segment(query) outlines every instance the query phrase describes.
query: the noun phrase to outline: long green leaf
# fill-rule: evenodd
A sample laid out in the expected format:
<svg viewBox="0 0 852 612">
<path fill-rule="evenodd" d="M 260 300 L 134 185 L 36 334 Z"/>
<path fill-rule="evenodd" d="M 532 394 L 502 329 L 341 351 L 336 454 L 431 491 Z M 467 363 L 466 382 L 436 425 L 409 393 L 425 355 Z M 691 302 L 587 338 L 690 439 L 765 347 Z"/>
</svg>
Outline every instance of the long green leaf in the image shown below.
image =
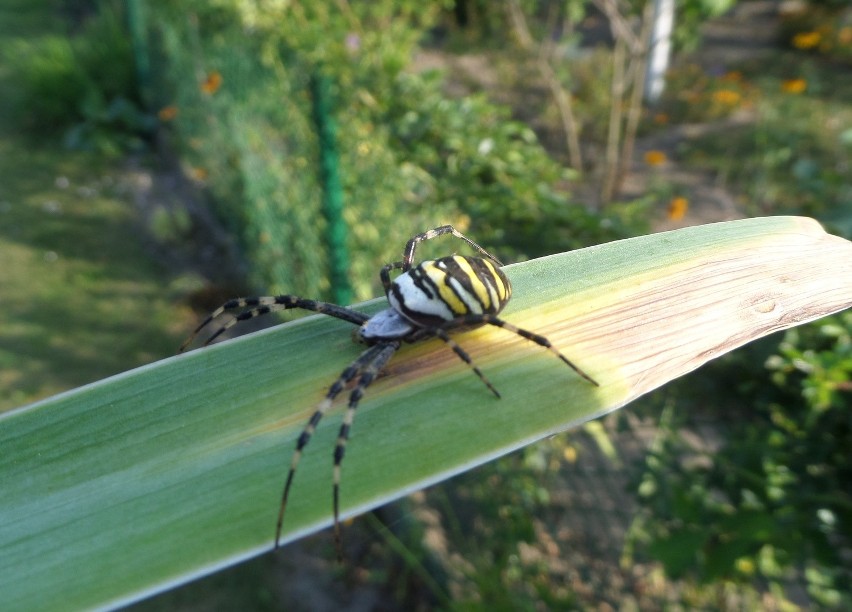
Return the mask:
<svg viewBox="0 0 852 612">
<path fill-rule="evenodd" d="M 260 333 L 156 363 L 0 416 L 0 609 L 61 609 L 116 606 L 270 549 L 281 487 L 296 437 L 330 383 L 361 350 L 350 342 L 349 325 L 326 317 L 309 317 Z M 767 333 L 847 308 L 852 302 L 852 244 L 824 233 L 813 220 L 788 217 L 729 222 L 647 236 L 540 259 L 507 268 L 516 295 L 504 314 L 509 322 L 542 333 L 603 385 L 595 389 L 546 351 L 499 328 L 479 329 L 456 336 L 504 396 L 496 400 L 440 340 L 403 348 L 367 393 L 358 412 L 343 468 L 342 503 L 346 515 L 355 514 L 605 413 L 735 347 Z M 340 421 L 337 409 L 323 421 L 302 458 L 286 519 L 285 537 L 289 541 L 331 522 L 331 454 Z M 375 301 L 364 308 L 374 312 L 384 301 Z"/>
</svg>

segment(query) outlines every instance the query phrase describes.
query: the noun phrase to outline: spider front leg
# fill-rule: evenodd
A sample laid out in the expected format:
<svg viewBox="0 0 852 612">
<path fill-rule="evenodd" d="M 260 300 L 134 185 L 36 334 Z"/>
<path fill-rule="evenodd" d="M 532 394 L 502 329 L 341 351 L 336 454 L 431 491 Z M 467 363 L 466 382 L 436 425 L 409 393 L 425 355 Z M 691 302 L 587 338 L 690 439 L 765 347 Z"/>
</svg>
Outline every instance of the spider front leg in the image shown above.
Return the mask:
<svg viewBox="0 0 852 612">
<path fill-rule="evenodd" d="M 390 272 L 395 269 L 404 269 L 405 263 L 401 261 L 384 265 L 380 272 L 380 278 L 385 294 L 387 295 L 391 288 L 391 283 Z"/>
<path fill-rule="evenodd" d="M 222 305 L 205 318 L 185 341 L 180 346 L 178 352 L 183 352 L 204 328 L 218 317 L 227 311 L 245 309 L 219 328 L 204 342 L 203 346 L 207 346 L 228 329 L 241 322 L 276 311 L 292 309 L 301 309 L 328 315 L 358 325 L 362 324 L 370 317 L 365 314 L 333 304 L 299 297 L 292 295 L 281 295 L 277 296 L 264 296 L 232 299 Z"/>
<path fill-rule="evenodd" d="M 411 267 L 414 257 L 416 246 L 420 243 L 443 235 L 450 234 L 464 241 L 474 249 L 486 257 L 494 261 L 501 266 L 503 265 L 492 255 L 482 247 L 457 230 L 451 225 L 445 225 L 422 233 L 411 238 L 406 245 L 403 256 L 402 268 L 403 272 L 407 271 Z"/>
<path fill-rule="evenodd" d="M 500 266 L 502 266 L 501 262 L 482 247 L 457 230 L 451 225 L 446 225 L 424 232 L 413 237 L 407 243 L 403 253 L 403 260 L 385 265 L 380 272 L 381 281 L 386 293 L 389 291 L 391 282 L 390 277 L 390 272 L 395 269 L 399 269 L 404 273 L 411 269 L 414 258 L 416 248 L 419 243 L 444 235 L 450 234 L 464 241 L 479 253 L 492 260 Z"/>
<path fill-rule="evenodd" d="M 332 384 L 323 400 L 318 406 L 297 440 L 282 495 L 276 527 L 275 548 L 279 547 L 284 517 L 291 487 L 304 448 L 308 443 L 321 419 L 331 407 L 334 400 L 353 379 L 359 377 L 357 385 L 350 395 L 349 405 L 339 434 L 334 453 L 334 465 L 333 492 L 335 540 L 340 554 L 339 500 L 340 464 L 343 457 L 345 445 L 358 403 L 364 391 L 400 346 L 399 340 L 375 344 L 361 354 L 358 359 L 345 369 L 337 380 Z"/>
</svg>

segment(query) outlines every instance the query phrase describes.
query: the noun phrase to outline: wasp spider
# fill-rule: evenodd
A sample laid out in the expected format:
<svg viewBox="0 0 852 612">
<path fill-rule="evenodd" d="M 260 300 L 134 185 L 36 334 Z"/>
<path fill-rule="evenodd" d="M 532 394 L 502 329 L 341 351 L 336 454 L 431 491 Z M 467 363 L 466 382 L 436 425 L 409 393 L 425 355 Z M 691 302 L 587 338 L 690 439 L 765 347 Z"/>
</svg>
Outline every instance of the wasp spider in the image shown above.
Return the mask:
<svg viewBox="0 0 852 612">
<path fill-rule="evenodd" d="M 234 317 L 216 330 L 204 344 L 206 346 L 237 323 L 275 311 L 297 308 L 324 314 L 358 325 L 356 339 L 369 346 L 333 383 L 304 428 L 297 441 L 283 491 L 276 525 L 275 548 L 279 546 L 284 515 L 293 478 L 303 451 L 320 421 L 349 382 L 356 379 L 336 442 L 333 457 L 333 508 L 335 541 L 340 554 L 339 494 L 340 468 L 356 409 L 365 391 L 404 342 L 410 343 L 436 337 L 441 339 L 465 362 L 496 397 L 501 395 L 474 363 L 470 357 L 449 335 L 451 329 L 490 324 L 514 333 L 549 350 L 588 382 L 595 386 L 599 384 L 558 351 L 545 337 L 512 325 L 497 316 L 511 298 L 511 287 L 497 260 L 481 247 L 448 224 L 414 236 L 406 245 L 402 261 L 385 265 L 379 273 L 390 307 L 372 316 L 337 305 L 290 295 L 240 298 L 228 301 L 209 315 L 180 347 L 183 352 L 201 330 L 226 311 L 240 311 Z M 464 241 L 484 257 L 454 255 L 413 265 L 415 250 L 419 243 L 448 233 Z M 392 270 L 400 270 L 401 274 L 391 281 Z"/>
</svg>

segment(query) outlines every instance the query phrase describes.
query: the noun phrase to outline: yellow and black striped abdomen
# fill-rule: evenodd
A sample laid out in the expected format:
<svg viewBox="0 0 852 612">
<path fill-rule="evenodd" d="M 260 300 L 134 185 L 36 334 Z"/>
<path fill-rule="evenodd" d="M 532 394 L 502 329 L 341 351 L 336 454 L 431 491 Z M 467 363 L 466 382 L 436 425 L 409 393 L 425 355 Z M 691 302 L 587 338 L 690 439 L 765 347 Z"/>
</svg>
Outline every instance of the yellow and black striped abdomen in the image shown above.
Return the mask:
<svg viewBox="0 0 852 612">
<path fill-rule="evenodd" d="M 493 262 L 482 258 L 456 255 L 423 262 L 401 275 L 392 282 L 387 297 L 392 307 L 407 319 L 420 326 L 434 326 L 470 315 L 497 314 L 503 309 L 511 295 L 511 285 L 502 270 Z"/>
</svg>

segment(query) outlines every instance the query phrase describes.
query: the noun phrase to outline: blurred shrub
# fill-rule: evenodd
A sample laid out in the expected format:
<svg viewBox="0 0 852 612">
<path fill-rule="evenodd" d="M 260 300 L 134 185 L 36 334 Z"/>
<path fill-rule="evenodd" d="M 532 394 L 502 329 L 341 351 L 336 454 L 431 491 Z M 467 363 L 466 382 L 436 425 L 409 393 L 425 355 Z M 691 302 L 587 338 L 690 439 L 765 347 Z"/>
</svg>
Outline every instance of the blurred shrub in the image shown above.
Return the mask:
<svg viewBox="0 0 852 612">
<path fill-rule="evenodd" d="M 415 233 L 443 223 L 454 223 L 508 262 L 628 235 L 644 224 L 642 203 L 601 213 L 571 201 L 566 188 L 572 177 L 547 155 L 528 126 L 512 120 L 509 111 L 479 96 L 448 99 L 441 76 L 406 72 L 419 40 L 425 39 L 449 3 L 381 0 L 369 3 L 262 3 L 246 0 L 149 0 L 146 4 L 155 94 L 152 114 L 142 110 L 135 78 L 133 49 L 125 25 L 124 5 L 117 0 L 89 4 L 78 14 L 73 35 L 23 42 L 3 53 L 17 65 L 20 122 L 41 134 L 62 135 L 66 145 L 112 153 L 141 148 L 159 121 L 167 140 L 178 150 L 187 174 L 210 192 L 215 212 L 242 246 L 252 269 L 251 283 L 266 290 L 328 295 L 317 147 L 308 82 L 321 71 L 335 84 L 334 97 L 349 236 L 353 284 L 358 299 L 374 296 L 379 289 L 375 270 Z"/>
<path fill-rule="evenodd" d="M 688 443 L 682 431 L 673 429 L 650 459 L 640 492 L 650 513 L 640 531 L 652 556 L 663 562 L 670 576 L 690 575 L 706 582 L 723 579 L 739 581 L 765 580 L 782 593 L 784 585 L 804 580 L 814 601 L 834 609 L 849 608 L 852 579 L 852 458 L 848 453 L 852 440 L 852 313 L 846 312 L 787 332 L 776 353 L 766 361 L 774 386 L 760 386 L 759 378 L 734 374 L 751 370 L 745 360 L 756 355 L 752 350 L 735 353 L 736 367 L 729 368 L 728 388 L 732 378 L 739 393 L 720 409 L 732 419 L 720 439 Z M 713 401 L 705 396 L 706 410 Z"/>
<path fill-rule="evenodd" d="M 753 110 L 759 98 L 759 89 L 739 71 L 731 71 L 718 75 L 709 73 L 696 64 L 687 64 L 673 69 L 667 75 L 668 86 L 658 111 L 666 114 L 668 121 L 675 123 L 693 123 L 716 120 L 728 117 L 738 111 Z"/>
<path fill-rule="evenodd" d="M 783 11 L 780 29 L 780 37 L 784 44 L 801 52 L 818 54 L 848 62 L 852 57 L 852 9 L 847 0 L 811 0 L 803 3 L 791 3 L 790 7 Z"/>
<path fill-rule="evenodd" d="M 169 122 L 193 176 L 199 177 L 214 196 L 217 213 L 239 238 L 253 266 L 253 283 L 268 290 L 327 295 L 316 144 L 308 82 L 320 70 L 336 84 L 334 95 L 349 238 L 355 294 L 361 300 L 377 293 L 376 269 L 418 231 L 452 222 L 509 261 L 625 235 L 639 206 L 603 216 L 571 202 L 564 190 L 568 178 L 525 126 L 510 119 L 508 111 L 479 96 L 448 100 L 439 75 L 404 72 L 419 40 L 435 20 L 437 4 L 383 1 L 348 5 L 344 12 L 336 2 L 270 5 L 258 11 L 256 3 L 226 0 L 213 2 L 158 2 L 155 21 L 162 55 L 162 108 L 175 109 Z"/>
<path fill-rule="evenodd" d="M 383 120 L 391 129 L 390 145 L 405 162 L 415 167 L 423 180 L 420 191 L 425 201 L 445 203 L 473 221 L 478 235 L 483 234 L 510 260 L 523 259 L 622 237 L 643 228 L 644 205 L 612 207 L 601 213 L 572 201 L 565 187 L 573 178 L 572 174 L 553 160 L 541 146 L 532 130 L 524 124 L 511 119 L 509 109 L 489 102 L 482 94 L 449 100 L 442 91 L 440 75 L 434 74 L 402 75 Z"/>
<path fill-rule="evenodd" d="M 737 110 L 749 111 L 727 125 L 720 125 L 680 144 L 678 156 L 692 165 L 713 169 L 724 184 L 741 195 L 745 211 L 751 215 L 782 214 L 802 214 L 816 217 L 829 225 L 831 230 L 850 235 L 852 183 L 848 169 L 852 147 L 844 127 L 851 117 L 845 101 L 848 97 L 845 82 L 836 78 L 836 68 L 800 58 L 790 52 L 780 52 L 787 62 L 774 60 L 755 64 L 742 72 L 730 72 L 718 77 L 707 75 L 695 67 L 676 72 L 679 86 L 674 89 L 666 107 L 667 112 L 690 121 L 718 118 Z"/>
<path fill-rule="evenodd" d="M 15 81 L 17 85 L 15 110 L 26 128 L 46 131 L 64 128 L 82 118 L 79 106 L 92 84 L 83 67 L 78 63 L 73 46 L 67 37 L 46 36 L 34 41 L 16 41 L 15 45 L 6 48 L 3 52 L 5 65 L 15 66 Z M 12 62 L 12 56 L 18 59 Z"/>
<path fill-rule="evenodd" d="M 133 54 L 119 2 L 102 2 L 96 13 L 84 18 L 76 32 L 69 36 L 46 36 L 32 40 L 18 41 L 2 52 L 7 63 L 13 67 L 17 89 L 14 93 L 16 114 L 25 128 L 39 135 L 65 133 L 65 143 L 71 146 L 113 153 L 142 146 L 142 140 L 154 127 L 154 121 L 141 110 L 137 94 Z"/>
</svg>

